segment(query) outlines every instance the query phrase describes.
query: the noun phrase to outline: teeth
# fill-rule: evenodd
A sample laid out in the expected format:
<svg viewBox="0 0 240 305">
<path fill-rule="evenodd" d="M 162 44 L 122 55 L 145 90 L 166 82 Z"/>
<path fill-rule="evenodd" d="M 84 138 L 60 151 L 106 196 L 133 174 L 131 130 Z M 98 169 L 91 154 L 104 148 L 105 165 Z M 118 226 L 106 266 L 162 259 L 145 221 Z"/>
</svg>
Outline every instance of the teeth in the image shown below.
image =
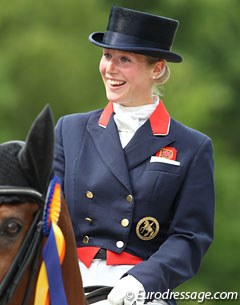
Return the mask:
<svg viewBox="0 0 240 305">
<path fill-rule="evenodd" d="M 109 83 L 112 85 L 122 85 L 126 82 L 123 81 L 111 80 L 110 80 L 109 79 Z"/>
</svg>

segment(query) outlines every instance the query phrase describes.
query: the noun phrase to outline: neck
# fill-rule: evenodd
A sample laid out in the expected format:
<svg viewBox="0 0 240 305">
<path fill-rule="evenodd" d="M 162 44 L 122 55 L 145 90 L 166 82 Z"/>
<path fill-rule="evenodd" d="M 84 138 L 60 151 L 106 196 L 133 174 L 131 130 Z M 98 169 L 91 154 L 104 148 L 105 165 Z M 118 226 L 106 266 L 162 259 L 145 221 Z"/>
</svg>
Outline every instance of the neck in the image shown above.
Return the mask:
<svg viewBox="0 0 240 305">
<path fill-rule="evenodd" d="M 147 100 L 143 100 L 145 101 L 140 103 L 132 102 L 119 102 L 111 101 L 109 101 L 114 103 L 112 104 L 123 106 L 121 107 L 131 108 L 144 106 L 148 105 L 152 105 L 158 103 L 159 101 L 159 96 L 155 95 L 151 96 L 151 99 Z"/>
<path fill-rule="evenodd" d="M 117 104 L 118 104 L 124 107 L 136 107 L 152 104 L 156 101 L 155 97 L 157 96 L 151 96 L 151 97 L 144 99 L 142 99 L 138 101 L 134 100 L 120 101 L 113 101 L 115 100 L 109 101 L 114 103 Z"/>
</svg>

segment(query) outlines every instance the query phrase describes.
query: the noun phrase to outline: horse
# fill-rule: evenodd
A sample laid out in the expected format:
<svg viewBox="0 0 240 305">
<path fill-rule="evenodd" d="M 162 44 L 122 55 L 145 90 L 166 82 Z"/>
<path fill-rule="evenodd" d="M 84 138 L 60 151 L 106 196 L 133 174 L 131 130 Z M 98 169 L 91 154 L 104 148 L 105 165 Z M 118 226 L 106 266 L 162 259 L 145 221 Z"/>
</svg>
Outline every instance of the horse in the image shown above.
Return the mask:
<svg viewBox="0 0 240 305">
<path fill-rule="evenodd" d="M 52 113 L 50 107 L 46 106 L 37 117 L 30 128 L 25 142 L 17 141 L 11 141 L 0 144 L 0 305 L 7 305 L 82 305 L 87 304 L 83 289 L 81 276 L 79 268 L 75 240 L 71 222 L 66 203 L 61 193 L 60 181 L 54 176 L 52 167 L 54 150 L 54 129 Z M 46 286 L 43 294 L 42 283 Z"/>
</svg>

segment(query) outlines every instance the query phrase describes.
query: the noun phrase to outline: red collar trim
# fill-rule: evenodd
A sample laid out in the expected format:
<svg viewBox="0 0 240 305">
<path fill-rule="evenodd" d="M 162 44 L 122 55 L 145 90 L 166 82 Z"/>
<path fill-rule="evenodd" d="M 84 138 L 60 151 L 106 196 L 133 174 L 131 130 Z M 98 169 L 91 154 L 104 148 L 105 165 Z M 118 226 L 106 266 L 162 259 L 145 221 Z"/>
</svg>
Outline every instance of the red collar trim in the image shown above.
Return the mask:
<svg viewBox="0 0 240 305">
<path fill-rule="evenodd" d="M 99 126 L 106 128 L 106 126 L 107 126 L 111 116 L 113 112 L 113 102 L 109 102 L 104 109 L 101 115 L 98 124 L 99 122 Z"/>
<path fill-rule="evenodd" d="M 170 116 L 165 107 L 161 99 L 159 102 L 159 104 L 155 110 L 149 118 L 152 130 L 154 135 L 161 135 L 163 136 L 168 134 L 169 133 L 170 123 Z"/>
<path fill-rule="evenodd" d="M 159 104 L 155 110 L 149 118 L 152 130 L 154 135 L 167 135 L 169 131 L 170 125 L 170 117 L 162 101 L 160 99 Z M 113 112 L 113 103 L 109 102 L 104 109 L 100 117 L 99 122 L 99 126 L 106 128 L 107 125 Z"/>
</svg>

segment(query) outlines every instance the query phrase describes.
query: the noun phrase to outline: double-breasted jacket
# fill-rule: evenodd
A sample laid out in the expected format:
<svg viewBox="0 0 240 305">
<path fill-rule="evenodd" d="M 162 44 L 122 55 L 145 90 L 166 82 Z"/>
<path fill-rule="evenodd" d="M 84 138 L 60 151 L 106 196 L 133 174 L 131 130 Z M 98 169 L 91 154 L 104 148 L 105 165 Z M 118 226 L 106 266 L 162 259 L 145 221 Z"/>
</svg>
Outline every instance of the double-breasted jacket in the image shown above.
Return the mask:
<svg viewBox="0 0 240 305">
<path fill-rule="evenodd" d="M 128 253 L 143 260 L 127 272 L 137 278 L 144 286 L 146 291 L 152 292 L 156 291 L 163 292 L 174 288 L 197 272 L 202 257 L 213 240 L 214 194 L 213 156 L 212 143 L 209 137 L 178 122 L 171 118 L 161 100 L 159 105 L 149 119 L 137 131 L 126 147 L 122 148 L 113 115 L 113 108 L 111 102 L 102 110 L 97 110 L 86 113 L 68 115 L 59 119 L 56 126 L 56 138 L 55 173 L 62 179 L 63 189 L 68 205 L 74 229 L 78 248 L 100 247 L 119 254 Z"/>
</svg>

